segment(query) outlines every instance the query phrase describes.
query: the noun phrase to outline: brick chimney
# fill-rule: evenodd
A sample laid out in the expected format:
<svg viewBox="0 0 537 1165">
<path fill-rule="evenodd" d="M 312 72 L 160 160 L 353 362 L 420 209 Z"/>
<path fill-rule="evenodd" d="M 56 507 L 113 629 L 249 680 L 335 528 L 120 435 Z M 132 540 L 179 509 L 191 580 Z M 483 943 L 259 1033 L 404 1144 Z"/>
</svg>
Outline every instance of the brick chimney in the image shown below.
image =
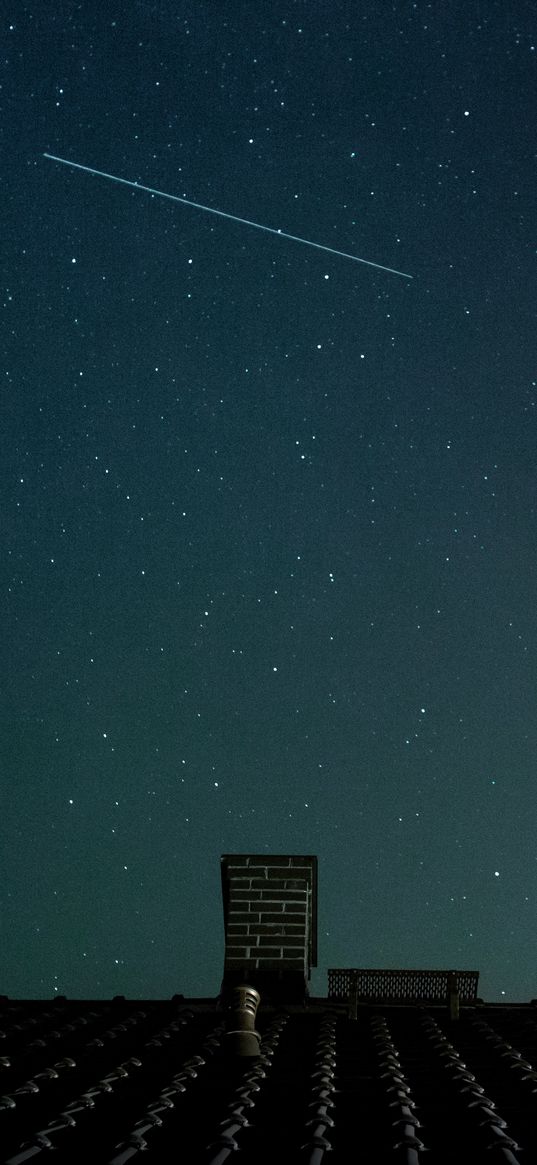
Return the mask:
<svg viewBox="0 0 537 1165">
<path fill-rule="evenodd" d="M 317 966 L 317 858 L 313 856 L 228 854 L 221 857 L 221 864 L 225 935 L 225 956 L 222 994 L 240 984 L 251 984 L 267 1001 L 301 1002 L 307 997 L 311 967 Z"/>
</svg>

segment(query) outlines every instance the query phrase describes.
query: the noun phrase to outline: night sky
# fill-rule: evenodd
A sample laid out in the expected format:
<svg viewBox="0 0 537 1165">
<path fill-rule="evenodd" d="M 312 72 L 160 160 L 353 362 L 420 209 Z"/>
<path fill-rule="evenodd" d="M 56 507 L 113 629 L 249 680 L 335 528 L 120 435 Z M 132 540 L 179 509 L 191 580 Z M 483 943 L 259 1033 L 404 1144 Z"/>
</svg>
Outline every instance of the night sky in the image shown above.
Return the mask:
<svg viewBox="0 0 537 1165">
<path fill-rule="evenodd" d="M 238 851 L 319 855 L 319 964 L 310 988 L 325 993 L 327 966 L 477 968 L 484 999 L 536 997 L 537 813 L 537 615 L 534 82 L 536 35 L 530 3 L 327 0 L 168 0 L 10 4 L 2 25 L 2 544 L 2 715 L 3 947 L 0 989 L 13 997 L 218 995 L 224 965 L 219 855 Z M 404 278 L 49 161 L 44 151 L 411 274 Z"/>
</svg>

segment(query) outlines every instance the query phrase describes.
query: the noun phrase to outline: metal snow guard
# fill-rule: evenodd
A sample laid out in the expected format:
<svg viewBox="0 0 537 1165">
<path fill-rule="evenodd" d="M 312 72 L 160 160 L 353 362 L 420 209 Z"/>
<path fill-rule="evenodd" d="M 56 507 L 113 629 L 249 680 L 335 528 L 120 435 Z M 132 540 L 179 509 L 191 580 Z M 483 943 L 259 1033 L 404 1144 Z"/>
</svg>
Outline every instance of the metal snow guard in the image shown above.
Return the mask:
<svg viewBox="0 0 537 1165">
<path fill-rule="evenodd" d="M 459 991 L 460 1004 L 474 1003 L 477 998 L 479 971 L 404 969 L 328 969 L 328 998 L 335 1000 L 353 998 L 359 1003 L 445 1003 L 448 992 L 454 988 Z"/>
</svg>

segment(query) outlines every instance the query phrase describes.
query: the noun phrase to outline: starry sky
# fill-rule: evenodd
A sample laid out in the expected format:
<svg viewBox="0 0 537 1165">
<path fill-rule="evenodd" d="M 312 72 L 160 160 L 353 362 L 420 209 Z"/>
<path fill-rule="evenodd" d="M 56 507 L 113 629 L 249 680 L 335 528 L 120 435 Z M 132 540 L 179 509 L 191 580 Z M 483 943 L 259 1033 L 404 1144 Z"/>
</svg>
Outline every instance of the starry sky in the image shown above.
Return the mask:
<svg viewBox="0 0 537 1165">
<path fill-rule="evenodd" d="M 327 966 L 478 968 L 483 998 L 518 1000 L 537 996 L 535 922 L 537 899 L 537 561 L 533 111 L 536 32 L 530 3 L 325 0 L 57 2 L 8 4 L 3 16 L 2 574 L 2 990 L 13 997 L 218 995 L 224 963 L 219 855 L 238 851 L 319 855 L 319 964 L 310 989 L 325 993 Z M 44 151 L 408 273 L 405 278 L 57 164 Z"/>
</svg>

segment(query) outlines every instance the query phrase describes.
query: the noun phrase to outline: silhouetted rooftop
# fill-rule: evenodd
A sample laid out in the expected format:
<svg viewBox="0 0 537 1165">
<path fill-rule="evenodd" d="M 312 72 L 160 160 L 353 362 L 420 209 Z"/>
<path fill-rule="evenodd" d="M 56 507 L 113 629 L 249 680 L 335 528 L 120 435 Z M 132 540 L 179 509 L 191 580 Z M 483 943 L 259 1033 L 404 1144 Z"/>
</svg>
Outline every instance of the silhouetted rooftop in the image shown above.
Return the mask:
<svg viewBox="0 0 537 1165">
<path fill-rule="evenodd" d="M 45 1162 L 51 1150 L 55 1165 L 124 1165 L 142 1158 L 149 1165 L 222 1165 L 235 1154 L 244 1165 L 341 1165 L 397 1162 L 409 1165 L 515 1165 L 537 1159 L 537 1003 L 485 1004 L 478 996 L 478 971 L 339 967 L 328 971 L 327 997 L 311 999 L 307 986 L 317 950 L 317 859 L 311 855 L 223 855 L 221 860 L 225 934 L 224 972 L 220 992 L 212 998 L 130 1001 L 121 996 L 109 1001 L 66 1000 L 20 1001 L 0 1000 L 1 1140 L 3 1165 Z"/>
<path fill-rule="evenodd" d="M 462 1005 L 458 1019 L 450 1019 L 446 1006 L 357 1004 L 355 1020 L 344 1003 L 322 998 L 309 999 L 303 1005 L 258 1007 L 259 1055 L 240 1057 L 231 1049 L 228 1016 L 220 1000 L 175 998 L 165 1001 L 3 1001 L 0 1017 L 4 1098 L 0 1101 L 4 1163 L 47 1162 L 52 1147 L 55 1165 L 125 1165 L 129 1161 L 221 1164 L 239 1149 L 236 1160 L 246 1165 L 290 1162 L 332 1163 L 399 1161 L 426 1165 L 530 1161 L 537 1156 L 535 1101 L 537 1087 L 537 1008 L 534 1004 Z"/>
</svg>

